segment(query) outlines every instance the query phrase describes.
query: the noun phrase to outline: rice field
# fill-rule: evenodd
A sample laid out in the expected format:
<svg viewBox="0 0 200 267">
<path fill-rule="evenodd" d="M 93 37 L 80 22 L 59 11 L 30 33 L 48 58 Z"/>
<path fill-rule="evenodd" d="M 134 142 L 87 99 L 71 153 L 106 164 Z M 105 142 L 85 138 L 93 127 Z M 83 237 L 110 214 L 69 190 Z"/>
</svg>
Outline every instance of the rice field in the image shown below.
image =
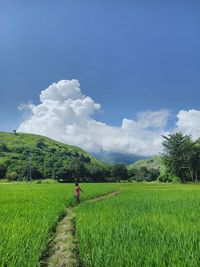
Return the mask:
<svg viewBox="0 0 200 267">
<path fill-rule="evenodd" d="M 84 266 L 100 267 L 103 266 L 110 267 L 159 266 L 159 267 L 172 266 L 180 267 L 189 266 L 193 267 L 200 266 L 200 185 L 156 185 L 128 184 L 121 186 L 120 194 L 114 197 L 94 203 L 84 203 L 76 209 L 76 215 L 77 235 L 80 247 L 80 256 Z"/>
<path fill-rule="evenodd" d="M 111 267 L 170 266 L 192 266 L 200 266 L 200 185 L 173 185 L 151 184 L 82 184 L 83 193 L 81 205 L 74 208 L 76 219 L 76 233 L 79 244 L 81 262 L 86 267 Z M 42 254 L 45 250 L 50 239 L 50 234 L 67 205 L 74 204 L 73 196 L 74 184 L 0 184 L 0 267 L 39 267 Z M 118 195 L 100 201 L 88 203 L 85 200 L 114 191 L 120 189 Z"/>
<path fill-rule="evenodd" d="M 50 232 L 57 222 L 59 217 L 63 214 L 65 208 L 69 203 L 73 203 L 73 195 L 74 185 L 70 184 L 0 184 L 0 267 L 34 267 L 38 266 L 43 252 L 46 248 L 50 237 Z M 116 187 L 116 185 L 100 184 L 102 185 L 84 184 L 83 187 L 85 194 L 83 194 L 82 200 L 93 197 L 113 191 Z"/>
</svg>

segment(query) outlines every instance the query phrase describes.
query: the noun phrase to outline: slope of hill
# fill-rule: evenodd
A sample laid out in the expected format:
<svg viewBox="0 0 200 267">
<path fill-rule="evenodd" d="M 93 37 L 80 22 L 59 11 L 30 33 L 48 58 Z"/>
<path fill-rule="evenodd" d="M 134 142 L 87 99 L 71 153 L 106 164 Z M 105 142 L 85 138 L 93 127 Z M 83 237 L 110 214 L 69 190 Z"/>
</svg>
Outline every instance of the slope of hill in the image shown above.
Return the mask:
<svg viewBox="0 0 200 267">
<path fill-rule="evenodd" d="M 28 176 L 31 168 L 31 172 L 32 178 L 62 178 L 75 179 L 75 177 L 90 177 L 90 172 L 94 172 L 96 169 L 105 171 L 108 168 L 106 164 L 98 160 L 83 150 L 77 147 L 71 145 L 67 145 L 53 140 L 46 137 L 32 134 L 18 133 L 12 133 L 0 132 L 0 178 L 7 177 L 12 180 L 23 179 Z"/>
<path fill-rule="evenodd" d="M 145 160 L 141 160 L 137 161 L 134 163 L 128 166 L 128 169 L 135 169 L 137 170 L 142 168 L 140 167 L 145 167 L 148 169 L 146 170 L 154 169 L 159 170 L 161 174 L 162 173 L 165 171 L 165 167 L 160 156 L 155 156 L 153 157 Z"/>
</svg>

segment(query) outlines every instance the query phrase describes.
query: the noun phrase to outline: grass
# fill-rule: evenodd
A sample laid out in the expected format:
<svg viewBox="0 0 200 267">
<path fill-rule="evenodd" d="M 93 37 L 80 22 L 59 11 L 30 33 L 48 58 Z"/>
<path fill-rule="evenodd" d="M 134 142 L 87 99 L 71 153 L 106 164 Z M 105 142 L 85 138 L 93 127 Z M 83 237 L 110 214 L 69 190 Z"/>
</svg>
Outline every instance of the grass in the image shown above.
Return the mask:
<svg viewBox="0 0 200 267">
<path fill-rule="evenodd" d="M 200 266 L 200 223 L 200 185 L 132 185 L 121 185 L 121 194 L 111 198 L 95 203 L 84 203 L 76 209 L 76 214 L 77 236 L 80 246 L 80 255 L 85 266 L 91 266 L 95 267 L 104 266 L 115 266 L 119 267 L 126 266 L 181 266 Z"/>
<path fill-rule="evenodd" d="M 0 266 L 19 267 L 34 267 L 38 266 L 43 252 L 46 248 L 50 239 L 50 233 L 57 223 L 59 217 L 63 214 L 65 206 L 73 201 L 73 195 L 74 185 L 70 184 L 0 184 L 0 262 Z M 117 185 L 107 184 L 96 185 L 92 184 L 85 184 L 81 186 L 85 192 L 82 198 L 82 200 L 97 196 L 113 191 Z"/>
<path fill-rule="evenodd" d="M 76 216 L 76 237 L 79 241 L 80 257 L 84 265 L 88 267 L 114 266 L 118 267 L 163 266 L 172 266 L 181 267 L 188 266 L 195 267 L 200 266 L 200 192 L 200 185 L 185 185 L 139 184 L 80 184 L 85 193 L 82 196 L 82 204 L 73 209 Z M 42 254 L 48 246 L 52 230 L 57 223 L 58 219 L 64 212 L 65 207 L 73 203 L 73 195 L 74 185 L 70 184 L 0 184 L 0 266 L 19 267 L 39 267 Z M 84 201 L 119 189 L 119 194 L 96 202 L 86 202 Z"/>
</svg>

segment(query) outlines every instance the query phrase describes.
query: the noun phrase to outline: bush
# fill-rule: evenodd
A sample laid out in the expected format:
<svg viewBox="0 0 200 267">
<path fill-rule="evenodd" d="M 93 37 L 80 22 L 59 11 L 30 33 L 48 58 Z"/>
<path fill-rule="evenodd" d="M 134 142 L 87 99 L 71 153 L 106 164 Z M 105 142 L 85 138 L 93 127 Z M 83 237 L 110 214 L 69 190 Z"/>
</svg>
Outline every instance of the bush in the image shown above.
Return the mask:
<svg viewBox="0 0 200 267">
<path fill-rule="evenodd" d="M 158 178 L 158 181 L 163 182 L 172 182 L 177 183 L 175 182 L 180 182 L 180 178 L 167 172 L 163 173 L 165 174 L 161 174 Z"/>
<path fill-rule="evenodd" d="M 2 143 L 0 145 L 0 151 L 3 152 L 8 152 L 9 150 L 6 144 Z"/>
<path fill-rule="evenodd" d="M 32 182 L 35 184 L 55 184 L 59 182 L 54 179 L 45 179 L 43 180 L 37 180 Z"/>
<path fill-rule="evenodd" d="M 41 171 L 35 167 L 32 167 L 32 179 L 36 179 L 35 180 L 39 179 L 43 179 L 44 177 Z"/>
<path fill-rule="evenodd" d="M 180 183 L 181 181 L 181 180 L 178 176 L 172 175 L 174 176 L 171 176 L 173 183 Z"/>
<path fill-rule="evenodd" d="M 142 176 L 138 176 L 140 175 L 133 177 L 133 179 L 137 182 L 141 182 L 146 180 L 146 177 Z"/>
<path fill-rule="evenodd" d="M 19 177 L 17 173 L 15 172 L 11 172 L 7 174 L 6 178 L 10 181 L 17 181 Z"/>
<path fill-rule="evenodd" d="M 160 182 L 167 182 L 168 179 L 166 174 L 162 174 L 156 179 Z"/>
<path fill-rule="evenodd" d="M 46 145 L 44 140 L 42 139 L 38 140 L 36 143 L 36 147 L 40 148 L 41 149 L 45 148 L 47 145 Z"/>
</svg>

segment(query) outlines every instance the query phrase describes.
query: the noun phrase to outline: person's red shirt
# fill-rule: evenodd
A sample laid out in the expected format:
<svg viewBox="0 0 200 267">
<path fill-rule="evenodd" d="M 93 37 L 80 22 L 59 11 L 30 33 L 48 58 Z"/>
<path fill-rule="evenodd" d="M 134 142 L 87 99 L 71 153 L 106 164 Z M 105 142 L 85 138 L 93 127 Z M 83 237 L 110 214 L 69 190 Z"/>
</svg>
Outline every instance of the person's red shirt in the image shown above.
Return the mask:
<svg viewBox="0 0 200 267">
<path fill-rule="evenodd" d="M 80 191 L 81 191 L 79 186 L 77 186 L 75 190 L 76 191 L 76 195 L 79 196 L 80 196 Z"/>
</svg>

